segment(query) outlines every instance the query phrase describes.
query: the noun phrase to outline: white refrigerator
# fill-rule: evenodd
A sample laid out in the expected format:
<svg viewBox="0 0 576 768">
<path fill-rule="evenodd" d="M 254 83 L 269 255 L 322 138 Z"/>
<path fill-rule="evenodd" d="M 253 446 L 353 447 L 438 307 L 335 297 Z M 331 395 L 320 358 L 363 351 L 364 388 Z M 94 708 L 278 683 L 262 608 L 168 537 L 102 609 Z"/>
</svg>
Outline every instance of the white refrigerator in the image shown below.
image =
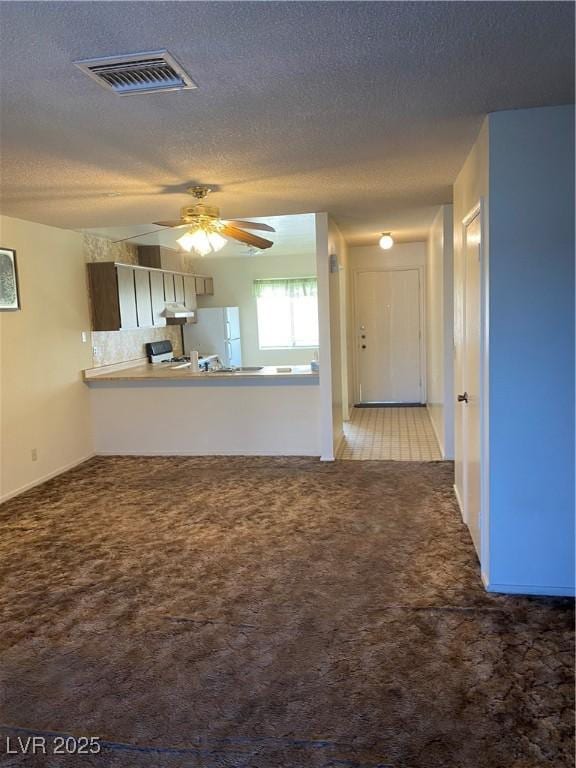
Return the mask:
<svg viewBox="0 0 576 768">
<path fill-rule="evenodd" d="M 184 325 L 184 352 L 187 356 L 191 350 L 196 350 L 203 354 L 217 354 L 222 364 L 227 367 L 234 366 L 238 367 L 242 365 L 239 307 L 220 307 L 218 308 L 202 308 L 197 310 L 197 323 Z"/>
</svg>

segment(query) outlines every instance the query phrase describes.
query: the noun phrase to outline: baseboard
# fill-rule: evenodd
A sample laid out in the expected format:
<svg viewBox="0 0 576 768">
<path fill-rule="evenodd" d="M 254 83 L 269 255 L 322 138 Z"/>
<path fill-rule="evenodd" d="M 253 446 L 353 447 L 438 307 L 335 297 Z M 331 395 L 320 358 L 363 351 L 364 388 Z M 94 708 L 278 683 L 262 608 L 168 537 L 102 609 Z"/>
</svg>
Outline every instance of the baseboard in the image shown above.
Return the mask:
<svg viewBox="0 0 576 768">
<path fill-rule="evenodd" d="M 0 497 L 0 504 L 50 480 L 82 464 L 95 456 L 95 452 L 90 454 L 78 460 L 68 464 L 41 477 L 19 488 L 1 496 Z"/>
<path fill-rule="evenodd" d="M 463 504 L 457 487 L 454 483 L 453 488 L 454 492 L 460 511 L 463 522 L 466 523 L 466 521 L 464 515 L 464 509 Z"/>
<path fill-rule="evenodd" d="M 443 459 L 447 458 L 443 443 L 440 439 L 435 423 L 431 415 L 430 409 L 426 403 L 426 407 L 428 414 L 433 430 L 440 453 Z"/>
<path fill-rule="evenodd" d="M 573 586 L 543 586 L 497 584 L 484 581 L 484 575 L 483 580 L 487 591 L 491 593 L 496 593 L 522 595 L 527 595 L 559 597 L 571 597 L 576 595 L 576 588 Z"/>
<path fill-rule="evenodd" d="M 355 403 L 353 407 L 358 409 L 371 408 L 419 408 L 426 407 L 426 403 L 420 402 L 392 402 L 384 401 L 380 402 L 363 402 Z"/>
<path fill-rule="evenodd" d="M 251 457 L 300 457 L 319 458 L 323 460 L 317 452 L 310 452 L 302 451 L 290 454 L 274 452 L 266 452 L 260 451 L 256 452 L 238 451 L 219 451 L 201 452 L 179 451 L 104 451 L 100 450 L 94 455 L 101 456 L 112 457 L 117 456 L 152 457 L 156 456 L 167 457 L 174 456 L 197 457 L 224 456 Z"/>
</svg>

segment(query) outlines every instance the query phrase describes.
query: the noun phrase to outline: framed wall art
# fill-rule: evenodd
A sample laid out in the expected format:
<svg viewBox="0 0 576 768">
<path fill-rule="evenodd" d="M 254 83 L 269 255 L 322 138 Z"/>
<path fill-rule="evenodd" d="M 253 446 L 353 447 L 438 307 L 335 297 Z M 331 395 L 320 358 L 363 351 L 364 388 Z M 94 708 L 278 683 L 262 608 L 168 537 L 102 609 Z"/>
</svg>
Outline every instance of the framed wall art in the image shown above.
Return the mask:
<svg viewBox="0 0 576 768">
<path fill-rule="evenodd" d="M 0 248 L 0 311 L 8 311 L 20 309 L 20 304 L 17 269 L 16 258 L 16 251 L 12 249 Z"/>
</svg>

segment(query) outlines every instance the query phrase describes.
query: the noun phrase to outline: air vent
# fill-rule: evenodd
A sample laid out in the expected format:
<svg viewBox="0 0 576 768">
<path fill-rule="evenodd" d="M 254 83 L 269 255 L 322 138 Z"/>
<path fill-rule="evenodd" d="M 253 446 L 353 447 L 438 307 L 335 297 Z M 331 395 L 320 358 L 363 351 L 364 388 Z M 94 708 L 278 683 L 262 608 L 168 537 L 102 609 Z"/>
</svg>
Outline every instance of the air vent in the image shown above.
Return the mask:
<svg viewBox="0 0 576 768">
<path fill-rule="evenodd" d="M 165 50 L 156 51 L 75 61 L 74 64 L 104 87 L 119 95 L 128 95 L 190 89 L 198 87 L 173 56 Z"/>
</svg>

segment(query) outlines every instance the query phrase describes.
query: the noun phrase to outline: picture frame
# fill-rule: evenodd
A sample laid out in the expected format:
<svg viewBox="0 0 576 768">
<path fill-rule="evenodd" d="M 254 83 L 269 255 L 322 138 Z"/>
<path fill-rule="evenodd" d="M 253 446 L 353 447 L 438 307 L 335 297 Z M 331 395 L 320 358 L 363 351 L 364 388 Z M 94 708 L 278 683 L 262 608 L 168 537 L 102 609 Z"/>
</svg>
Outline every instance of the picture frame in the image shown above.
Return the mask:
<svg viewBox="0 0 576 768">
<path fill-rule="evenodd" d="M 7 248 L 0 248 L 0 311 L 13 311 L 21 309 L 16 256 L 16 250 Z"/>
</svg>

